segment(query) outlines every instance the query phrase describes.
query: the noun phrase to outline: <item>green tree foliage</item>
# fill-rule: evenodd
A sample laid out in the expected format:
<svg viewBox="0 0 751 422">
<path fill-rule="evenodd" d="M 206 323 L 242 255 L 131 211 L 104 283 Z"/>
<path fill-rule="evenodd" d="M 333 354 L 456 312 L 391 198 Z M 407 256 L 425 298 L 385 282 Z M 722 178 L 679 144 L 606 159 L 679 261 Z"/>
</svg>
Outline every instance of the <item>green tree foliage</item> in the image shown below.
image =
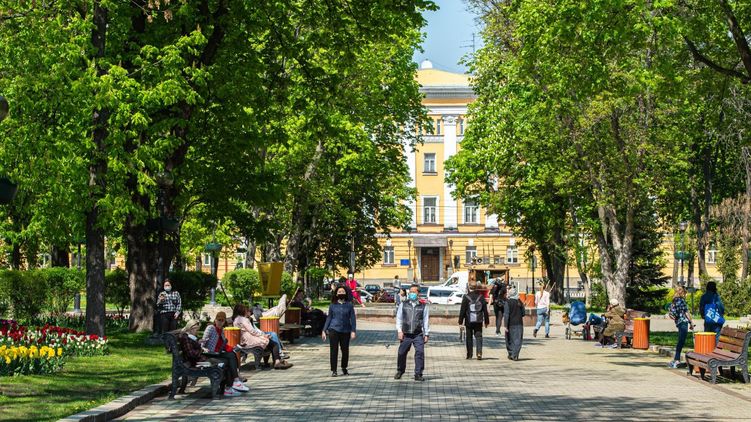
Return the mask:
<svg viewBox="0 0 751 422">
<path fill-rule="evenodd" d="M 65 245 L 85 235 L 87 247 L 87 331 L 104 334 L 104 238 L 120 238 L 128 255 L 126 262 L 131 294 L 131 330 L 150 330 L 154 307 L 154 286 L 181 250 L 180 233 L 165 232 L 162 216 L 186 222 L 196 204 L 204 204 L 206 212 L 200 214 L 204 226 L 232 221 L 237 233 L 256 242 L 273 245 L 278 253 L 282 238 L 288 238 L 289 268 L 304 268 L 323 255 L 329 263 L 342 263 L 353 235 L 364 265 L 378 256 L 375 231 L 401 225 L 409 217 L 402 201 L 412 193 L 404 187 L 408 170 L 401 159 L 403 127 L 418 125 L 424 117 L 410 59 L 424 21 L 420 11 L 434 7 L 430 1 L 313 1 L 119 2 L 52 2 L 36 8 L 25 2 L 8 0 L 2 9 L 17 12 L 0 18 L 0 91 L 10 99 L 12 113 L 0 128 L 5 142 L 0 150 L 0 167 L 23 187 L 4 237 L 16 255 L 39 247 L 33 237 L 48 236 L 52 245 Z M 414 135 L 407 133 L 407 144 L 414 145 Z"/>
</svg>

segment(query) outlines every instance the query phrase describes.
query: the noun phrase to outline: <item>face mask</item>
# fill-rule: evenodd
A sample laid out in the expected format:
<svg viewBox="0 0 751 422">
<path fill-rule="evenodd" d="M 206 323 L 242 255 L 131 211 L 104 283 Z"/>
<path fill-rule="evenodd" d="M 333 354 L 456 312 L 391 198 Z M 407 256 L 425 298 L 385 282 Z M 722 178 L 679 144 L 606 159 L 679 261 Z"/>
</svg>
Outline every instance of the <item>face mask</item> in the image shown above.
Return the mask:
<svg viewBox="0 0 751 422">
<path fill-rule="evenodd" d="M 170 292 L 171 291 L 171 287 L 165 287 L 164 289 L 166 292 Z"/>
<path fill-rule="evenodd" d="M 337 298 L 341 300 L 345 300 L 347 296 L 346 294 L 337 294 Z"/>
<path fill-rule="evenodd" d="M 194 341 L 198 340 L 197 339 L 197 337 L 196 336 L 192 334 L 188 334 L 188 338 L 189 338 Z"/>
<path fill-rule="evenodd" d="M 416 293 L 411 292 L 410 294 L 409 292 L 408 298 L 413 301 L 416 301 L 418 298 L 418 294 Z"/>
</svg>

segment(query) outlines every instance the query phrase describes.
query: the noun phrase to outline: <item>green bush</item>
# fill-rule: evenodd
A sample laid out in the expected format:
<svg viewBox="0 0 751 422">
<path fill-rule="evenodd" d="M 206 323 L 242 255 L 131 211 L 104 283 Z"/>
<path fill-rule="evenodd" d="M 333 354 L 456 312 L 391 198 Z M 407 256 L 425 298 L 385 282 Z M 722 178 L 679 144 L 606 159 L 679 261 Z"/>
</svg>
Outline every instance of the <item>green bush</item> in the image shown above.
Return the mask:
<svg viewBox="0 0 751 422">
<path fill-rule="evenodd" d="M 117 307 L 119 315 L 122 315 L 124 311 L 131 303 L 129 280 L 127 272 L 122 269 L 118 268 L 112 271 L 108 271 L 105 275 L 105 297 L 107 302 L 113 304 Z"/>
<path fill-rule="evenodd" d="M 738 282 L 731 278 L 724 281 L 718 284 L 718 292 L 725 306 L 726 316 L 742 316 L 751 314 L 751 277 L 749 277 L 743 282 Z"/>
<path fill-rule="evenodd" d="M 255 269 L 238 269 L 225 274 L 222 284 L 231 300 L 237 303 L 244 303 L 248 304 L 256 294 L 260 294 L 262 289 L 259 274 Z"/>
<path fill-rule="evenodd" d="M 62 267 L 52 267 L 43 269 L 33 270 L 34 277 L 45 281 L 48 291 L 46 305 L 47 309 L 53 314 L 58 315 L 66 312 L 76 293 L 85 290 L 85 272 L 77 269 Z"/>
<path fill-rule="evenodd" d="M 168 277 L 172 283 L 173 289 L 180 293 L 183 311 L 198 311 L 208 302 L 211 288 L 216 287 L 217 283 L 216 278 L 209 274 L 198 271 L 177 271 L 175 272 L 170 272 Z"/>
<path fill-rule="evenodd" d="M 48 290 L 46 282 L 43 278 L 38 277 L 34 271 L 0 270 L 0 297 L 4 299 L 10 306 L 14 318 L 23 320 L 35 318 L 40 314 L 47 299 Z"/>
</svg>

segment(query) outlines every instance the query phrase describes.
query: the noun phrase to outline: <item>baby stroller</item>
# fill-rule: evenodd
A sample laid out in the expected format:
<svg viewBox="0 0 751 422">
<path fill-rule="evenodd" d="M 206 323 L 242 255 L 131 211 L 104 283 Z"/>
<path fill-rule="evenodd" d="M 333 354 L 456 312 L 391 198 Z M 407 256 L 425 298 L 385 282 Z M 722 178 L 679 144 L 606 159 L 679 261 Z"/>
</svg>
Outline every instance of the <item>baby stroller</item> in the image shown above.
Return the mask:
<svg viewBox="0 0 751 422">
<path fill-rule="evenodd" d="M 586 340 L 585 332 L 586 330 L 585 324 L 587 319 L 586 308 L 584 303 L 580 301 L 573 301 L 567 314 L 564 314 L 564 322 L 566 323 L 565 338 L 567 339 L 571 339 L 573 335 L 580 335 Z"/>
</svg>

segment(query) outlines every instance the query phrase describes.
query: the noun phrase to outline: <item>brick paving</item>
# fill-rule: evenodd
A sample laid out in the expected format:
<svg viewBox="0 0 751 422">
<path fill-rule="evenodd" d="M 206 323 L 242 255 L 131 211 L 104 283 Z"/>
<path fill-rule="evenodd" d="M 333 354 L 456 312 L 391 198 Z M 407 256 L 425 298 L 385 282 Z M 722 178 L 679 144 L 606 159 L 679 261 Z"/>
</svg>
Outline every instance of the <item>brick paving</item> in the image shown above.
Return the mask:
<svg viewBox="0 0 751 422">
<path fill-rule="evenodd" d="M 484 361 L 465 360 L 465 347 L 458 340 L 458 327 L 435 326 L 426 351 L 425 383 L 413 381 L 413 350 L 408 361 L 407 372 L 401 380 L 394 380 L 397 344 L 392 324 L 361 322 L 358 337 L 351 345 L 350 376 L 329 377 L 328 346 L 318 338 L 307 338 L 291 349 L 293 368 L 286 371 L 245 371 L 251 391 L 239 397 L 212 401 L 206 398 L 208 391 L 205 380 L 174 401 L 161 397 L 137 408 L 120 419 L 129 421 L 176 420 L 203 421 L 251 420 L 294 421 L 306 420 L 335 421 L 362 421 L 423 419 L 440 420 L 683 420 L 751 420 L 751 386 L 736 383 L 715 387 L 687 377 L 684 370 L 672 370 L 665 367 L 666 359 L 643 351 L 600 349 L 579 340 L 564 340 L 562 325 L 554 326 L 551 339 L 532 338 L 530 328 L 525 334 L 525 342 L 518 362 L 507 361 L 503 340 L 493 335 L 492 327 L 485 330 Z"/>
</svg>

